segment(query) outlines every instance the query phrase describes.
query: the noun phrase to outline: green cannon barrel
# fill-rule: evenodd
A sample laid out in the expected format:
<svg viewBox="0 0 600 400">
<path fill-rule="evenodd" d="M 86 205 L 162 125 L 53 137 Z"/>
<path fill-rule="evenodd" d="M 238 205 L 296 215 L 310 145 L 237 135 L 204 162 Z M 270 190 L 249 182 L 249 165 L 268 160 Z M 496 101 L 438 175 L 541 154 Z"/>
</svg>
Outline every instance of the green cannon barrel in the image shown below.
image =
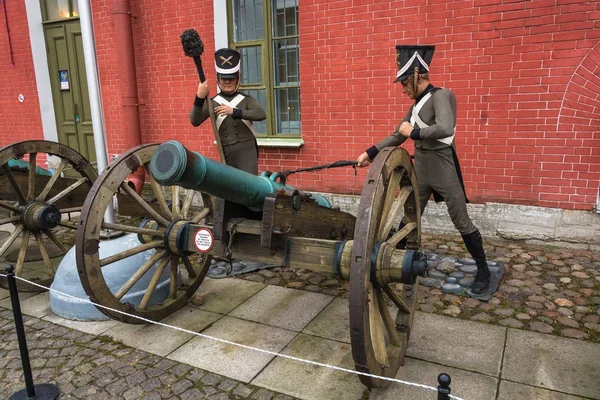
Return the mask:
<svg viewBox="0 0 600 400">
<path fill-rule="evenodd" d="M 151 158 L 150 171 L 157 182 L 163 186 L 172 185 L 177 185 L 187 189 L 197 190 L 247 207 L 255 211 L 262 211 L 264 200 L 267 195 L 282 189 L 294 189 L 263 176 L 257 176 L 215 161 L 196 152 L 190 151 L 177 141 L 167 141 L 159 146 Z M 320 196 L 312 195 L 320 205 L 331 207 L 328 201 Z"/>
</svg>

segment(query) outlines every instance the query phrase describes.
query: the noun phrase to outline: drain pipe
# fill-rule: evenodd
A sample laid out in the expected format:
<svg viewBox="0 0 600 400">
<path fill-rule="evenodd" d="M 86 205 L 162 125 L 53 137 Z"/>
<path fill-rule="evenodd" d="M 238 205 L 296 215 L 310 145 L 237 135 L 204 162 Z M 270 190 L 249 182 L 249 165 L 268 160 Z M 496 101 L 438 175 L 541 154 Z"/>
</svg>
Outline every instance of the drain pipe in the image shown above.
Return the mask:
<svg viewBox="0 0 600 400">
<path fill-rule="evenodd" d="M 127 150 L 142 144 L 136 71 L 134 54 L 133 37 L 131 8 L 129 0 L 113 0 L 113 20 L 115 28 L 115 33 L 117 56 L 121 85 L 122 104 L 124 117 L 124 133 L 123 138 L 126 149 Z M 138 168 L 138 170 L 129 176 L 129 182 L 133 184 L 137 193 L 141 193 L 144 184 L 145 174 L 143 168 Z"/>
</svg>

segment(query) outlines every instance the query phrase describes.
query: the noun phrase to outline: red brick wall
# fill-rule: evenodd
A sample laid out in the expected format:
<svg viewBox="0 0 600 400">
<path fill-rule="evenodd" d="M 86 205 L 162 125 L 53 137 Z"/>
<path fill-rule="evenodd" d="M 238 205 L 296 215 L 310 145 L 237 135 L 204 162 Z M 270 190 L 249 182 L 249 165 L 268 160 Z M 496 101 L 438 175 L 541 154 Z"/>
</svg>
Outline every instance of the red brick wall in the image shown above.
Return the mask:
<svg viewBox="0 0 600 400">
<path fill-rule="evenodd" d="M 8 22 L 8 30 L 2 5 L 0 2 L 0 75 L 2 79 L 0 94 L 0 146 L 27 139 L 43 139 L 41 123 L 40 108 L 32 57 L 26 11 L 24 2 L 19 0 L 5 0 Z M 19 94 L 24 95 L 24 100 L 21 104 L 18 99 Z"/>
<path fill-rule="evenodd" d="M 260 149 L 260 169 L 281 170 L 318 165 L 343 159 L 355 159 L 364 149 L 391 133 L 411 104 L 394 85 L 396 44 L 436 44 L 431 68 L 432 83 L 452 89 L 459 103 L 457 148 L 466 181 L 467 194 L 473 202 L 497 202 L 592 210 L 600 180 L 600 2 L 579 0 L 425 0 L 410 1 L 332 0 L 304 0 L 299 3 L 303 147 L 299 149 Z M 214 78 L 213 0 L 157 2 L 148 0 L 131 0 L 143 143 L 177 139 L 192 149 L 217 159 L 209 123 L 195 129 L 189 124 L 189 113 L 198 79 L 193 61 L 182 54 L 179 35 L 188 28 L 196 28 L 205 44 L 204 69 L 212 83 Z M 15 45 L 14 38 L 27 39 L 25 12 L 20 2 L 8 0 L 11 34 L 21 28 L 21 34 L 13 34 L 13 48 L 18 47 L 17 79 L 0 93 L 0 133 L 3 141 L 12 125 L 26 137 L 39 130 L 39 106 L 33 104 L 36 95 L 28 41 Z M 124 132 L 111 1 L 93 2 L 93 11 L 109 153 L 122 153 Z M 291 175 L 290 184 L 302 189 L 359 194 L 367 169 L 360 169 L 357 177 L 351 168 Z M 3 22 L 0 22 L 0 66 L 9 66 Z M 25 107 L 16 103 L 16 89 L 27 85 Z M 29 114 L 22 116 L 19 111 L 26 108 Z"/>
</svg>

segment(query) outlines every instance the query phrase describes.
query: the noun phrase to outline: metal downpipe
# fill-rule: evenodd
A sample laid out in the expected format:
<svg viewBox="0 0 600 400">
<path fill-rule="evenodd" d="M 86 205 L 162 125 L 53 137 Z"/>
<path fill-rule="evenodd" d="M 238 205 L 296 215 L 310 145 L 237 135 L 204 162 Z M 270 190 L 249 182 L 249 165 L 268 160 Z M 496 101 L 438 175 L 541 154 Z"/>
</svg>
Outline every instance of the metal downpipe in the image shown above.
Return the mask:
<svg viewBox="0 0 600 400">
<path fill-rule="evenodd" d="M 129 0 L 113 0 L 113 20 L 115 28 L 115 37 L 117 53 L 117 60 L 121 84 L 121 89 L 122 103 L 124 118 L 124 134 L 122 138 L 125 149 L 130 149 L 136 147 L 142 143 L 136 70 L 134 53 L 131 8 Z M 135 187 L 137 194 L 141 193 L 144 184 L 145 174 L 143 169 L 138 168 L 138 170 L 129 176 L 129 180 Z"/>
</svg>

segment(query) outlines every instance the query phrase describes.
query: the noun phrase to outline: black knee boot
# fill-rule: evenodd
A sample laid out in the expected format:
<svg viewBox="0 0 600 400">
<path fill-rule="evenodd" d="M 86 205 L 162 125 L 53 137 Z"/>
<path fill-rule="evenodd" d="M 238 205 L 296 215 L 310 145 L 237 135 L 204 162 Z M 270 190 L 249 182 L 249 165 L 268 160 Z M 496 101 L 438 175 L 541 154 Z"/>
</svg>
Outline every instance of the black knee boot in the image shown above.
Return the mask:
<svg viewBox="0 0 600 400">
<path fill-rule="evenodd" d="M 476 294 L 483 293 L 489 286 L 491 274 L 488 268 L 481 235 L 479 231 L 478 230 L 466 235 L 462 235 L 463 240 L 467 249 L 475 261 L 477 266 L 477 272 L 471 291 Z"/>
</svg>

